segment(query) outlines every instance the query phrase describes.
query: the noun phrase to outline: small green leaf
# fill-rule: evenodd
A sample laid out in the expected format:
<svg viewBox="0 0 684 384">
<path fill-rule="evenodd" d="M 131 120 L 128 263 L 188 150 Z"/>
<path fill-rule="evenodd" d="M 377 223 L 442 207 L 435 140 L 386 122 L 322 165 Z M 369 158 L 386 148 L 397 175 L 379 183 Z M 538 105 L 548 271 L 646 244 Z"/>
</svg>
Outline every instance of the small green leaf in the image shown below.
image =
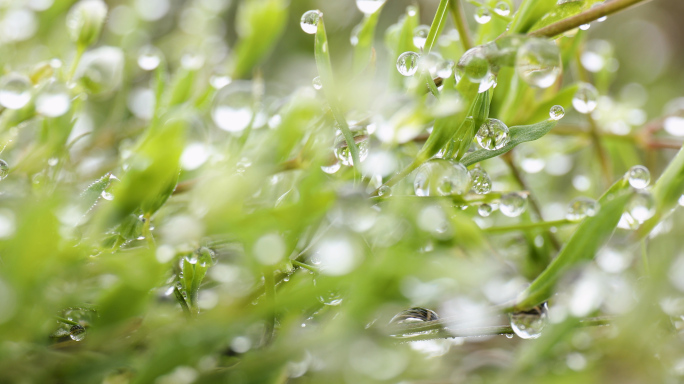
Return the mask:
<svg viewBox="0 0 684 384">
<path fill-rule="evenodd" d="M 539 103 L 533 113 L 524 120 L 529 122 L 534 121 L 538 121 L 549 118 L 549 112 L 551 108 L 556 105 L 560 105 L 567 110 L 571 107 L 573 97 L 577 91 L 579 85 L 575 84 L 564 88 L 549 98 L 544 100 Z"/>
<path fill-rule="evenodd" d="M 447 15 L 448 5 L 449 0 L 441 0 L 438 7 L 427 37 L 424 48 L 425 54 L 430 52 L 446 24 L 447 19 Z"/>
<path fill-rule="evenodd" d="M 357 28 L 360 28 L 357 37 L 357 42 L 354 48 L 353 67 L 353 71 L 356 75 L 361 72 L 366 68 L 367 68 L 371 60 L 374 36 L 381 9 L 372 14 L 367 16 Z"/>
</svg>

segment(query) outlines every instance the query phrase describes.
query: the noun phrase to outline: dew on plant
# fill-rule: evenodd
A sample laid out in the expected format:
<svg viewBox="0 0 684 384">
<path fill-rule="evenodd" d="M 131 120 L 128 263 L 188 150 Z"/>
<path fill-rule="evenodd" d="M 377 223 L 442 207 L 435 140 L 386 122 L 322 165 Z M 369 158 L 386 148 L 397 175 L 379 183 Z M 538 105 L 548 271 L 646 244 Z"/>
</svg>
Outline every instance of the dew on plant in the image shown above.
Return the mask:
<svg viewBox="0 0 684 384">
<path fill-rule="evenodd" d="M 580 113 L 584 114 L 588 114 L 594 111 L 598 103 L 598 92 L 594 86 L 588 83 L 580 83 L 579 87 L 572 100 L 572 104 L 575 109 Z"/>
<path fill-rule="evenodd" d="M 450 77 L 453 73 L 454 68 L 455 64 L 453 61 L 449 60 L 443 60 L 436 66 L 435 70 L 435 74 L 439 77 L 443 79 Z"/>
<path fill-rule="evenodd" d="M 384 4 L 387 0 L 356 0 L 356 4 L 358 9 L 363 13 L 367 15 L 372 14 L 378 11 Z"/>
<path fill-rule="evenodd" d="M 31 98 L 31 82 L 27 77 L 17 73 L 11 73 L 4 76 L 0 79 L 0 105 L 6 108 L 15 110 L 20 109 L 27 105 Z"/>
<path fill-rule="evenodd" d="M 0 180 L 4 180 L 9 174 L 10 169 L 9 165 L 5 160 L 1 159 L 0 160 Z"/>
<path fill-rule="evenodd" d="M 664 112 L 666 116 L 663 122 L 663 128 L 668 134 L 679 137 L 684 136 L 684 98 L 678 98 L 669 102 L 665 107 Z"/>
<path fill-rule="evenodd" d="M 319 76 L 317 76 L 312 80 L 312 84 L 313 88 L 317 90 L 321 90 L 323 87 L 322 81 L 321 80 Z"/>
<path fill-rule="evenodd" d="M 329 165 L 322 165 L 321 168 L 322 171 L 328 174 L 333 174 L 340 170 L 341 168 L 341 163 L 337 160 L 335 160 L 335 162 Z"/>
<path fill-rule="evenodd" d="M 70 327 L 69 336 L 70 338 L 75 341 L 80 341 L 84 340 L 86 335 L 86 331 L 84 327 L 81 325 L 73 325 Z"/>
<path fill-rule="evenodd" d="M 442 56 L 434 52 L 432 52 L 425 54 L 421 55 L 418 60 L 418 70 L 422 73 L 428 73 L 432 77 L 436 76 L 438 68 L 445 62 Z"/>
<path fill-rule="evenodd" d="M 643 188 L 635 192 L 628 203 L 627 208 L 628 213 L 637 223 L 642 223 L 655 215 L 656 211 L 656 203 L 655 199 L 651 193 Z"/>
<path fill-rule="evenodd" d="M 109 182 L 107 186 L 101 193 L 101 197 L 106 200 L 110 200 L 110 201 L 114 199 L 114 195 L 112 191 L 116 188 L 116 186 L 120 181 L 115 175 L 111 174 L 109 176 Z"/>
<path fill-rule="evenodd" d="M 211 115 L 214 122 L 220 129 L 229 132 L 240 132 L 249 126 L 254 116 L 251 83 L 235 81 L 224 87 L 216 94 L 212 107 Z"/>
<path fill-rule="evenodd" d="M 436 312 L 430 309 L 415 307 L 400 312 L 391 319 L 389 323 L 391 325 L 397 325 L 418 324 L 430 321 L 440 320 L 440 318 Z M 426 331 L 422 332 L 411 332 L 398 335 L 403 337 L 434 333 L 434 331 Z"/>
<path fill-rule="evenodd" d="M 583 24 L 579 26 L 579 29 L 585 31 L 589 29 L 591 25 L 589 24 Z"/>
<path fill-rule="evenodd" d="M 480 83 L 478 89 L 478 93 L 482 93 L 494 87 L 496 87 L 497 83 L 497 78 L 495 74 L 490 72 Z"/>
<path fill-rule="evenodd" d="M 631 186 L 636 189 L 643 189 L 649 186 L 650 180 L 650 174 L 649 170 L 645 167 L 641 165 L 637 165 L 632 167 L 631 167 L 627 174 L 628 181 Z"/>
<path fill-rule="evenodd" d="M 530 38 L 518 50 L 516 58 L 516 70 L 521 79 L 530 85 L 540 88 L 547 88 L 554 84 L 561 73 L 561 63 L 560 50 L 553 40 Z"/>
<path fill-rule="evenodd" d="M 355 269 L 361 261 L 362 255 L 360 251 L 359 246 L 351 236 L 340 233 L 329 235 L 322 239 L 314 248 L 312 255 L 315 260 L 314 264 L 318 266 L 320 273 L 324 275 L 337 276 L 347 275 Z"/>
<path fill-rule="evenodd" d="M 318 24 L 322 13 L 318 10 L 312 10 L 305 12 L 302 16 L 300 21 L 300 25 L 303 31 L 308 34 L 315 34 L 318 28 Z"/>
<path fill-rule="evenodd" d="M 479 83 L 490 74 L 490 65 L 484 53 L 484 49 L 481 47 L 474 47 L 464 53 L 458 62 L 456 67 L 463 75 L 473 82 Z"/>
<path fill-rule="evenodd" d="M 430 30 L 430 27 L 426 25 L 420 25 L 414 29 L 413 34 L 413 43 L 418 49 L 423 50 Z"/>
<path fill-rule="evenodd" d="M 512 217 L 516 217 L 521 215 L 525 210 L 527 206 L 527 197 L 525 194 L 518 192 L 514 192 L 505 194 L 501 197 L 499 209 L 504 216 Z"/>
<path fill-rule="evenodd" d="M 68 112 L 71 106 L 71 100 L 67 89 L 65 85 L 56 82 L 52 82 L 36 97 L 35 106 L 37 112 L 44 116 L 53 118 L 61 116 Z"/>
<path fill-rule="evenodd" d="M 480 127 L 476 135 L 476 138 L 480 146 L 484 149 L 492 151 L 503 148 L 510 140 L 509 128 L 501 120 L 490 118 Z"/>
<path fill-rule="evenodd" d="M 505 1 L 500 1 L 495 5 L 494 10 L 498 15 L 506 17 L 510 15 L 511 11 L 511 8 L 509 4 Z"/>
<path fill-rule="evenodd" d="M 493 208 L 491 204 L 486 204 L 486 203 L 478 206 L 478 214 L 482 217 L 486 217 L 490 216 L 494 209 Z"/>
<path fill-rule="evenodd" d="M 464 194 L 470 190 L 470 176 L 466 167 L 459 163 L 443 159 L 431 159 L 416 170 L 414 181 L 414 191 L 417 196 L 446 196 L 455 194 L 460 195 Z"/>
<path fill-rule="evenodd" d="M 146 71 L 151 71 L 156 69 L 160 64 L 162 60 L 162 53 L 159 49 L 155 47 L 150 45 L 146 45 L 139 50 L 137 60 L 138 66 L 142 69 Z"/>
<path fill-rule="evenodd" d="M 381 186 L 378 190 L 378 195 L 384 197 L 392 196 L 391 195 L 391 188 L 388 186 Z"/>
<path fill-rule="evenodd" d="M 548 309 L 546 303 L 545 303 L 528 311 L 516 312 L 509 314 L 510 322 L 511 327 L 517 336 L 523 339 L 536 339 L 540 337 L 548 321 L 547 316 Z"/>
<path fill-rule="evenodd" d="M 569 205 L 566 215 L 566 219 L 573 221 L 580 221 L 587 217 L 591 217 L 595 216 L 598 212 L 600 208 L 600 204 L 596 201 L 592 199 L 584 197 L 574 199 Z"/>
<path fill-rule="evenodd" d="M 471 169 L 469 172 L 472 185 L 472 191 L 478 194 L 488 194 L 492 189 L 492 181 L 490 177 L 486 171 L 479 167 Z"/>
<path fill-rule="evenodd" d="M 340 135 L 335 139 L 334 146 L 334 155 L 342 165 L 349 166 L 353 166 L 353 159 L 351 150 L 348 146 L 344 135 Z M 359 152 L 359 160 L 363 163 L 369 155 L 370 143 L 369 137 L 366 131 L 359 131 L 354 133 L 354 140 Z"/>
<path fill-rule="evenodd" d="M 474 16 L 475 21 L 479 24 L 486 24 L 490 22 L 492 17 L 490 12 L 488 8 L 483 6 L 478 8 L 475 13 Z"/>
<path fill-rule="evenodd" d="M 418 68 L 418 64 L 420 56 L 414 52 L 409 51 L 401 54 L 398 58 L 396 63 L 396 67 L 400 74 L 404 76 L 413 76 L 416 72 Z"/>
<path fill-rule="evenodd" d="M 204 66 L 206 59 L 204 55 L 198 52 L 191 51 L 185 53 L 181 58 L 181 66 L 185 69 L 189 71 L 196 71 L 200 69 Z"/>
<path fill-rule="evenodd" d="M 555 105 L 550 109 L 549 114 L 551 120 L 557 121 L 563 118 L 565 114 L 565 111 L 563 107 L 559 105 Z"/>
<path fill-rule="evenodd" d="M 219 75 L 218 74 L 211 76 L 211 77 L 209 81 L 210 85 L 215 89 L 219 90 L 223 88 L 232 82 L 232 78 L 230 76 L 226 75 Z"/>
</svg>

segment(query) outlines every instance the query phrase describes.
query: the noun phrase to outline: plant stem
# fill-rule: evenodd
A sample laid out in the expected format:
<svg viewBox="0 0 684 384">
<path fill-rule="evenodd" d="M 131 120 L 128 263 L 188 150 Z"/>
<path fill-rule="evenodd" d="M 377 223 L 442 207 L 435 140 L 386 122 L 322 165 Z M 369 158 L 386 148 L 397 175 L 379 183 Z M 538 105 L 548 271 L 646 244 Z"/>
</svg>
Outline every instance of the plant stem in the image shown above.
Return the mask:
<svg viewBox="0 0 684 384">
<path fill-rule="evenodd" d="M 440 94 L 436 84 L 433 78 L 426 71 L 426 76 L 423 76 L 427 79 L 427 83 L 429 91 L 437 98 L 439 98 Z"/>
<path fill-rule="evenodd" d="M 650 269 L 648 256 L 647 249 L 647 242 L 646 238 L 642 238 L 644 239 L 641 239 L 641 253 L 642 261 L 644 269 L 644 274 L 646 275 L 650 275 Z"/>
<path fill-rule="evenodd" d="M 73 78 L 77 69 L 81 59 L 86 49 L 86 47 L 78 43 L 75 56 L 69 71 L 67 81 L 71 81 Z"/>
<path fill-rule="evenodd" d="M 296 260 L 291 260 L 291 262 L 292 264 L 308 270 L 312 272 L 317 273 L 319 272 L 318 268 L 314 267 Z"/>
<path fill-rule="evenodd" d="M 145 238 L 150 249 L 154 249 L 155 247 L 155 241 L 153 236 L 151 232 L 151 215 L 146 213 L 143 217 L 144 221 L 143 223 L 143 227 L 142 231 Z"/>
<path fill-rule="evenodd" d="M 515 231 L 524 231 L 529 229 L 542 228 L 548 228 L 569 225 L 578 223 L 565 219 L 560 220 L 552 221 L 542 221 L 530 223 L 526 223 L 508 226 L 494 227 L 486 228 L 482 230 L 488 233 L 501 233 Z"/>
<path fill-rule="evenodd" d="M 559 21 L 537 30 L 527 33 L 531 36 L 542 37 L 553 37 L 576 28 L 582 25 L 587 24 L 602 17 L 609 15 L 638 4 L 650 1 L 651 0 L 613 0 L 592 8 L 579 14 Z"/>
<path fill-rule="evenodd" d="M 274 271 L 269 270 L 264 273 L 264 285 L 266 298 L 269 306 L 274 307 L 275 301 L 275 282 Z M 275 323 L 275 314 L 274 314 L 268 318 L 265 326 L 263 338 L 263 344 L 268 345 L 272 340 L 274 335 Z"/>
<path fill-rule="evenodd" d="M 179 303 L 182 309 L 186 316 L 190 317 L 191 316 L 191 312 L 189 307 L 187 303 L 180 290 L 176 287 L 174 287 L 174 295 Z"/>
<path fill-rule="evenodd" d="M 602 171 L 606 185 L 610 185 L 612 177 L 612 173 L 609 156 L 602 144 L 600 135 L 598 127 L 594 119 L 589 115 L 587 115 L 587 119 L 589 123 L 590 127 L 590 134 L 596 154 L 599 159 L 601 166 Z"/>
<path fill-rule="evenodd" d="M 473 46 L 472 38 L 469 31 L 463 7 L 461 0 L 451 0 L 448 4 L 457 30 L 458 30 L 460 36 L 460 40 L 463 46 L 464 51 L 470 50 Z"/>
<path fill-rule="evenodd" d="M 55 319 L 60 322 L 71 325 L 80 325 L 78 322 L 67 319 L 59 316 L 55 316 Z"/>
</svg>

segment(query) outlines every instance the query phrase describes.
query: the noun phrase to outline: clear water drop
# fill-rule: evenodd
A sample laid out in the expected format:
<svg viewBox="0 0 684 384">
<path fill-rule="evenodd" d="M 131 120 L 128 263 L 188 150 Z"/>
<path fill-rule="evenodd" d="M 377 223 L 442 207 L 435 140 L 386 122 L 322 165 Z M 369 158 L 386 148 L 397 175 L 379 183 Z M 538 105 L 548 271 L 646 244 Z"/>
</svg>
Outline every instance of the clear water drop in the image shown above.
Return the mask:
<svg viewBox="0 0 684 384">
<path fill-rule="evenodd" d="M 492 88 L 492 87 L 496 87 L 497 83 L 497 76 L 493 73 L 490 72 L 480 83 L 478 89 L 478 93 L 482 93 Z"/>
<path fill-rule="evenodd" d="M 478 194 L 488 194 L 492 189 L 492 181 L 490 177 L 486 171 L 480 168 L 475 168 L 469 171 L 472 185 L 472 191 Z"/>
<path fill-rule="evenodd" d="M 516 56 L 516 71 L 520 78 L 528 84 L 535 87 L 542 88 L 547 88 L 554 84 L 561 73 L 561 62 L 560 51 L 557 45 L 551 40 L 536 38 L 531 38 L 524 43 L 519 49 Z"/>
<path fill-rule="evenodd" d="M 11 73 L 0 78 L 0 105 L 8 109 L 16 110 L 22 108 L 27 105 L 31 98 L 31 82 L 27 77 L 17 73 Z"/>
<path fill-rule="evenodd" d="M 439 320 L 438 314 L 434 311 L 429 309 L 418 307 L 415 307 L 405 310 L 399 313 L 392 318 L 389 323 L 391 325 L 397 325 L 421 323 L 432 321 Z M 426 331 L 424 332 L 412 332 L 404 333 L 398 336 L 414 336 L 422 334 L 429 334 L 437 331 Z"/>
<path fill-rule="evenodd" d="M 546 303 L 545 303 L 528 311 L 521 312 L 517 312 L 509 314 L 511 326 L 517 336 L 523 339 L 535 339 L 541 336 L 543 330 L 547 322 L 547 312 L 548 312 Z"/>
<path fill-rule="evenodd" d="M 563 107 L 559 105 L 555 105 L 550 109 L 549 114 L 551 120 L 557 121 L 563 118 L 565 114 L 565 111 Z"/>
<path fill-rule="evenodd" d="M 340 305 L 343 301 L 343 296 L 338 292 L 334 290 L 331 290 L 326 293 L 318 296 L 318 300 L 323 304 L 329 306 L 336 306 Z"/>
<path fill-rule="evenodd" d="M 197 253 L 196 252 L 192 252 L 191 254 L 185 256 L 183 260 L 186 262 L 187 262 L 194 265 L 198 263 L 199 258 Z"/>
<path fill-rule="evenodd" d="M 488 76 L 490 72 L 490 65 L 484 54 L 484 49 L 481 47 L 474 47 L 463 54 L 457 64 L 457 68 L 463 75 L 473 82 L 478 83 L 480 82 Z"/>
<path fill-rule="evenodd" d="M 70 329 L 69 334 L 70 338 L 75 341 L 83 341 L 86 335 L 86 331 L 84 327 L 80 325 L 72 325 Z"/>
<path fill-rule="evenodd" d="M 505 337 L 509 339 L 511 339 L 515 336 L 512 334 L 505 334 Z"/>
<path fill-rule="evenodd" d="M 481 147 L 487 150 L 496 150 L 504 147 L 510 140 L 509 128 L 501 121 L 497 119 L 492 119 L 490 118 L 481 126 L 476 135 L 477 141 Z"/>
<path fill-rule="evenodd" d="M 62 84 L 54 82 L 45 88 L 41 94 L 36 99 L 36 111 L 42 115 L 48 117 L 58 117 L 64 115 L 69 109 L 71 105 L 71 100 L 67 88 Z"/>
<path fill-rule="evenodd" d="M 321 90 L 323 86 L 322 82 L 319 76 L 318 76 L 313 79 L 312 84 L 315 90 Z"/>
<path fill-rule="evenodd" d="M 358 45 L 359 39 L 359 35 L 363 27 L 363 24 L 357 24 L 352 30 L 350 37 L 350 44 L 354 47 Z"/>
<path fill-rule="evenodd" d="M 573 221 L 578 221 L 582 220 L 586 217 L 591 217 L 595 216 L 598 212 L 600 208 L 600 204 L 596 201 L 592 199 L 584 197 L 574 199 L 569 205 L 566 215 L 566 219 Z"/>
<path fill-rule="evenodd" d="M 580 113 L 584 114 L 588 114 L 594 111 L 597 105 L 599 95 L 597 89 L 592 85 L 588 83 L 580 83 L 579 87 L 572 100 L 572 104 L 575 109 Z"/>
<path fill-rule="evenodd" d="M 503 195 L 501 198 L 499 210 L 506 216 L 511 217 L 516 217 L 521 215 L 525 211 L 527 203 L 527 196 L 521 193 L 517 192 L 514 192 Z"/>
<path fill-rule="evenodd" d="M 232 78 L 230 76 L 226 75 L 225 75 L 216 74 L 211 76 L 209 82 L 212 87 L 217 90 L 219 90 L 226 86 L 232 82 Z"/>
<path fill-rule="evenodd" d="M 378 190 L 378 195 L 386 197 L 391 196 L 391 189 L 389 186 L 383 185 Z"/>
<path fill-rule="evenodd" d="M 507 2 L 503 1 L 500 1 L 495 5 L 494 10 L 498 15 L 506 17 L 510 15 L 511 11 L 511 7 L 510 6 Z"/>
<path fill-rule="evenodd" d="M 254 113 L 252 108 L 253 104 L 253 100 L 251 83 L 244 81 L 236 81 L 227 85 L 217 92 L 213 104 L 211 114 L 213 120 L 220 129 L 229 132 L 240 132 L 247 128 L 253 119 Z"/>
<path fill-rule="evenodd" d="M 631 167 L 627 174 L 629 184 L 636 189 L 641 189 L 645 188 L 649 185 L 650 181 L 650 172 L 645 166 L 639 165 Z"/>
<path fill-rule="evenodd" d="M 678 204 L 683 207 L 684 207 L 684 193 L 678 200 Z"/>
<path fill-rule="evenodd" d="M 334 145 L 334 154 L 341 164 L 347 166 L 353 166 L 352 154 L 343 135 L 339 135 L 336 139 Z M 366 131 L 354 132 L 354 140 L 358 148 L 359 154 L 359 159 L 362 163 L 367 157 L 369 152 L 370 142 L 368 134 Z"/>
<path fill-rule="evenodd" d="M 490 12 L 488 8 L 484 7 L 481 7 L 476 10 L 474 17 L 475 21 L 479 24 L 486 24 L 490 22 L 492 17 Z"/>
<path fill-rule="evenodd" d="M 430 52 L 419 57 L 418 62 L 418 70 L 422 73 L 429 73 L 432 77 L 436 76 L 437 70 L 440 65 L 445 61 L 440 54 L 434 52 Z"/>
<path fill-rule="evenodd" d="M 397 69 L 401 75 L 406 76 L 410 76 L 414 75 L 418 68 L 418 61 L 420 56 L 417 53 L 410 51 L 401 54 L 398 58 L 396 64 Z"/>
<path fill-rule="evenodd" d="M 184 54 L 181 59 L 181 67 L 189 71 L 196 71 L 200 69 L 204 66 L 206 59 L 202 53 L 194 51 L 191 51 Z"/>
<path fill-rule="evenodd" d="M 466 193 L 470 190 L 470 176 L 466 167 L 460 163 L 442 159 L 432 159 L 419 167 L 416 173 L 414 181 L 414 191 L 417 196 L 435 196 L 462 195 Z"/>
<path fill-rule="evenodd" d="M 356 4 L 358 9 L 363 13 L 367 15 L 372 14 L 379 10 L 384 4 L 387 0 L 356 0 Z"/>
<path fill-rule="evenodd" d="M 340 162 L 336 160 L 333 164 L 329 165 L 325 165 L 321 166 L 321 170 L 326 173 L 329 174 L 333 174 L 340 170 L 341 166 Z"/>
<path fill-rule="evenodd" d="M 413 43 L 418 49 L 423 50 L 430 30 L 430 27 L 426 25 L 420 25 L 414 29 L 413 34 Z"/>
<path fill-rule="evenodd" d="M 493 211 L 493 207 L 489 204 L 484 203 L 486 204 L 481 204 L 478 208 L 478 214 L 482 217 L 486 217 L 490 216 Z"/>
<path fill-rule="evenodd" d="M 160 64 L 162 60 L 162 53 L 156 46 L 148 45 L 141 48 L 138 54 L 137 64 L 140 68 L 146 71 L 151 71 L 156 69 Z"/>
<path fill-rule="evenodd" d="M 637 223 L 642 223 L 655 215 L 656 211 L 656 204 L 655 199 L 651 193 L 643 189 L 639 189 L 633 195 L 627 205 L 627 212 Z"/>
<path fill-rule="evenodd" d="M 590 24 L 583 24 L 579 26 L 579 30 L 580 29 L 584 31 L 588 30 L 590 28 Z"/>
<path fill-rule="evenodd" d="M 443 79 L 445 79 L 451 76 L 452 75 L 455 63 L 453 61 L 449 60 L 443 60 L 436 66 L 435 75 Z"/>
<path fill-rule="evenodd" d="M 303 14 L 300 21 L 300 25 L 303 31 L 308 34 L 315 34 L 318 28 L 318 24 L 322 13 L 318 10 L 309 10 Z"/>
<path fill-rule="evenodd" d="M 9 174 L 10 168 L 8 164 L 5 160 L 0 159 L 0 180 L 2 180 L 6 178 Z"/>
</svg>

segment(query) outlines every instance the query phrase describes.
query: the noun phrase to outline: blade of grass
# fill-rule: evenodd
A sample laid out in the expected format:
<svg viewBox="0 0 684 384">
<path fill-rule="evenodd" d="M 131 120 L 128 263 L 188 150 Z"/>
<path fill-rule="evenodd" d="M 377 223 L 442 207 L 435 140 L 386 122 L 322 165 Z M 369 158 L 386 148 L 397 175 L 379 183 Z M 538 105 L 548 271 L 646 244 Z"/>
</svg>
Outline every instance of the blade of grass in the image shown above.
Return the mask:
<svg viewBox="0 0 684 384">
<path fill-rule="evenodd" d="M 433 47 L 437 39 L 441 33 L 443 29 L 446 24 L 447 14 L 447 7 L 450 0 L 440 0 L 436 13 L 433 20 L 425 43 L 424 50 L 425 53 L 429 53 Z"/>
</svg>

